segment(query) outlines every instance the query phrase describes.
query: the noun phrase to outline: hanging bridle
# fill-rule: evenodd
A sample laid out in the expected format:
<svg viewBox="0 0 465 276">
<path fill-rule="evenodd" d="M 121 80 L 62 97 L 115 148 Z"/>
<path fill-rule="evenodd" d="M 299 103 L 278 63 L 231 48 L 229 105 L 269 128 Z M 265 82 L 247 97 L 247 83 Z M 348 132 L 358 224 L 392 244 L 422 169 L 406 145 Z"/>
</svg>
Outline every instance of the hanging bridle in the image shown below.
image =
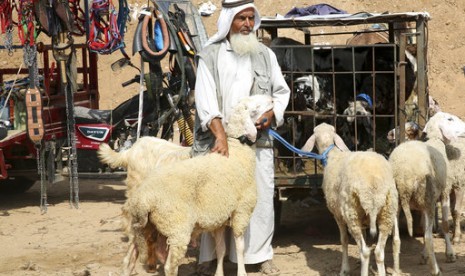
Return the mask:
<svg viewBox="0 0 465 276">
<path fill-rule="evenodd" d="M 91 10 L 88 46 L 91 51 L 101 54 L 109 54 L 123 47 L 124 47 L 124 42 L 119 30 L 118 23 L 118 15 L 114 6 L 111 0 L 92 0 Z"/>
<path fill-rule="evenodd" d="M 35 40 L 37 36 L 37 26 L 34 14 L 34 0 L 20 0 L 19 4 L 18 15 L 18 33 L 22 46 L 27 44 L 31 46 L 35 45 Z"/>
</svg>

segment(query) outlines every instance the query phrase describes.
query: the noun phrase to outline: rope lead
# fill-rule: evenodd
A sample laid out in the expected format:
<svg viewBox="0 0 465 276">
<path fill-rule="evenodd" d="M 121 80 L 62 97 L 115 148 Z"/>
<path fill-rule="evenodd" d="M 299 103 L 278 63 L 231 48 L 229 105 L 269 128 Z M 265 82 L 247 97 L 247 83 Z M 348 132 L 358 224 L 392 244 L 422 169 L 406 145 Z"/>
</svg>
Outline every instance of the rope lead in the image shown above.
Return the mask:
<svg viewBox="0 0 465 276">
<path fill-rule="evenodd" d="M 274 138 L 280 142 L 287 148 L 293 152 L 301 156 L 307 157 L 315 159 L 320 160 L 323 166 L 327 166 L 327 155 L 332 148 L 334 147 L 334 144 L 328 147 L 321 155 L 311 152 L 302 151 L 302 150 L 295 147 L 288 142 L 275 131 L 271 129 L 268 129 L 268 133 Z"/>
</svg>

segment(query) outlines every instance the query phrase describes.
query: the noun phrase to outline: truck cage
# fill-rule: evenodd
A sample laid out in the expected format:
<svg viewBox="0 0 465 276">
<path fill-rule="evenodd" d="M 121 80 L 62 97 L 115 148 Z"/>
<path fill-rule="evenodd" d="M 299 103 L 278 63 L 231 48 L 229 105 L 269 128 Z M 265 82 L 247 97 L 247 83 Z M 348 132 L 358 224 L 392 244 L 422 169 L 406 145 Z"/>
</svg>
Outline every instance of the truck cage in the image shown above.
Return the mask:
<svg viewBox="0 0 465 276">
<path fill-rule="evenodd" d="M 394 146 L 404 141 L 405 122 L 412 121 L 423 127 L 428 117 L 427 40 L 427 23 L 431 16 L 425 12 L 390 13 L 374 14 L 362 12 L 354 14 L 320 15 L 286 18 L 279 16 L 262 18 L 258 35 L 262 42 L 266 44 L 277 54 L 283 73 L 291 89 L 291 95 L 288 109 L 285 113 L 286 122 L 292 122 L 290 128 L 289 142 L 297 147 L 303 145 L 314 127 L 322 120 L 331 120 L 339 134 L 336 121 L 347 120 L 348 115 L 338 112 L 336 107 L 346 103 L 339 103 L 336 90 L 338 78 L 344 75 L 352 79 L 351 98 L 355 100 L 359 86 L 356 80 L 369 76 L 374 77 L 371 97 L 375 103 L 376 76 L 388 75 L 393 88 L 394 107 L 390 113 L 377 112 L 376 106 L 369 117 L 373 125 L 373 133 L 371 139 L 374 150 L 387 156 L 389 152 L 380 140 L 386 139 L 387 129 L 381 127 L 383 120 L 390 120 L 392 127 L 398 127 L 399 131 Z M 275 150 L 275 176 L 276 204 L 295 196 L 308 195 L 308 188 L 313 196 L 321 193 L 320 188 L 323 176 L 323 168 L 318 160 L 304 159 L 294 153 L 286 156 Z M 297 79 L 303 76 L 311 78 L 325 77 L 332 82 L 331 98 L 333 111 L 317 111 L 314 103 L 312 108 L 298 110 L 293 101 L 298 87 Z M 409 80 L 406 76 L 406 48 L 416 57 L 415 87 L 411 94 L 416 95 L 416 103 L 412 104 L 413 97 L 405 97 L 410 93 L 404 89 Z M 374 65 L 379 59 L 377 55 L 388 51 L 393 68 L 387 69 Z M 365 43 L 360 38 L 355 44 L 353 40 L 365 35 L 372 35 L 386 38 L 384 43 Z M 300 46 L 293 43 L 277 45 L 272 42 L 283 37 L 299 38 Z M 371 60 L 370 68 L 362 68 L 357 55 L 362 51 L 369 53 L 365 57 Z M 330 66 L 323 69 L 317 65 L 318 54 L 329 56 Z M 356 141 L 360 134 L 356 122 L 366 115 L 356 115 L 352 130 Z M 286 65 L 282 64 L 279 55 L 286 51 L 286 56 L 296 57 Z M 348 60 L 341 60 L 337 55 L 341 52 L 350 53 Z M 308 63 L 307 69 L 297 68 L 300 62 Z M 337 63 L 348 63 L 347 69 L 341 70 Z M 345 43 L 344 39 L 348 40 L 352 39 L 352 45 Z M 354 150 L 363 150 L 355 143 Z M 299 162 L 303 164 L 301 171 L 297 166 Z"/>
</svg>

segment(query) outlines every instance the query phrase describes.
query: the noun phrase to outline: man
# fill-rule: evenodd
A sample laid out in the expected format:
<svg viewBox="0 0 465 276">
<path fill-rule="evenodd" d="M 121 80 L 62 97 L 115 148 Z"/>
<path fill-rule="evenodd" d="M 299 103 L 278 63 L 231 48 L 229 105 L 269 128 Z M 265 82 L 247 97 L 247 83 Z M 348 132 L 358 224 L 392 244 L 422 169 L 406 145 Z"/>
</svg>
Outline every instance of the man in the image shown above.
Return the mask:
<svg viewBox="0 0 465 276">
<path fill-rule="evenodd" d="M 269 48 L 258 42 L 255 33 L 260 24 L 260 15 L 252 0 L 223 0 L 222 9 L 217 23 L 218 31 L 206 44 L 199 54 L 195 92 L 195 99 L 197 112 L 194 148 L 194 154 L 202 154 L 208 152 L 214 152 L 229 156 L 228 145 L 224 125 L 228 118 L 233 106 L 237 104 L 241 98 L 255 94 L 265 94 L 272 95 L 274 103 L 274 108 L 263 115 L 256 123 L 257 128 L 261 133 L 261 138 L 257 140 L 256 161 L 256 179 L 258 190 L 257 204 L 245 235 L 245 264 L 259 264 L 263 275 L 279 275 L 279 269 L 272 263 L 273 253 L 271 243 L 274 231 L 274 212 L 273 207 L 274 185 L 274 159 L 272 141 L 265 130 L 272 126 L 282 125 L 284 112 L 289 100 L 290 91 L 283 77 L 275 55 Z M 214 241 L 210 235 L 204 234 L 201 240 L 199 262 L 200 274 L 214 274 L 216 266 L 212 263 L 216 257 Z M 230 238 L 231 247 L 229 254 L 231 261 L 237 262 L 234 247 L 234 239 Z"/>
</svg>

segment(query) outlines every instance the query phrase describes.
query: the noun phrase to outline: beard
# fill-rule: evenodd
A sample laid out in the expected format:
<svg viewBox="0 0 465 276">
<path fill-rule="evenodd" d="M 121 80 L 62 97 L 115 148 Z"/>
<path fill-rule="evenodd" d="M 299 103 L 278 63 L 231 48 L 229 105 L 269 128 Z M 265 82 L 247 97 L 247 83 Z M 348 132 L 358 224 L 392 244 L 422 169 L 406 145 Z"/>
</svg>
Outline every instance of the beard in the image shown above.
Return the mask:
<svg viewBox="0 0 465 276">
<path fill-rule="evenodd" d="M 255 34 L 255 33 L 252 32 L 246 35 L 240 34 L 242 33 L 231 34 L 230 39 L 230 43 L 232 48 L 234 52 L 241 56 L 249 54 L 257 53 L 259 49 L 259 42 Z"/>
</svg>

